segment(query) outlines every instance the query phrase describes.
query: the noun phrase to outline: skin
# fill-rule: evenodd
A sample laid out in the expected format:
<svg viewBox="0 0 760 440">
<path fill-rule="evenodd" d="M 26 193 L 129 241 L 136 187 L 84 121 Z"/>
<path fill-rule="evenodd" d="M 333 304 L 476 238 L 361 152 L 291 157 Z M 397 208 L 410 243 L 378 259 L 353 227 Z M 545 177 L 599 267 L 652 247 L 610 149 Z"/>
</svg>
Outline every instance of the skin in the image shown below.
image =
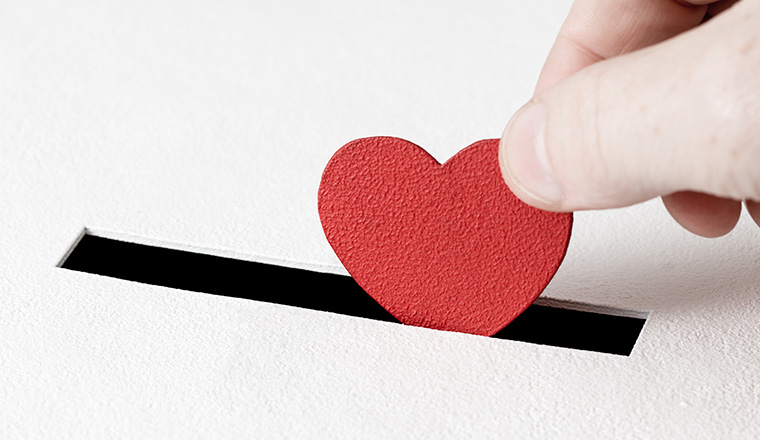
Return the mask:
<svg viewBox="0 0 760 440">
<path fill-rule="evenodd" d="M 674 219 L 686 229 L 704 237 L 718 237 L 731 231 L 739 219 L 743 202 L 756 223 L 760 224 L 760 71 L 760 0 L 576 0 L 551 50 L 539 78 L 533 100 L 514 115 L 503 135 L 499 155 L 504 179 L 515 194 L 528 204 L 552 211 L 569 211 L 629 206 L 659 196 Z"/>
</svg>

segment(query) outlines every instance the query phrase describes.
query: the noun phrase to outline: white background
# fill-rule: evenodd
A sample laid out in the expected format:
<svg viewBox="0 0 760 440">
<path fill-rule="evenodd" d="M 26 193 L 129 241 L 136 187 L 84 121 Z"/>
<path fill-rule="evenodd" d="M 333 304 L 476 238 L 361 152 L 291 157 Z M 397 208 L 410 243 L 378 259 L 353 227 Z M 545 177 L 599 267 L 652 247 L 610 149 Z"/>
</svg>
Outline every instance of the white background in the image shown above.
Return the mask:
<svg viewBox="0 0 760 440">
<path fill-rule="evenodd" d="M 498 137 L 511 114 L 530 97 L 538 72 L 569 7 L 569 1 L 394 1 L 256 2 L 208 0 L 108 2 L 5 1 L 0 7 L 0 434 L 2 438 L 165 437 L 192 438 L 503 438 L 511 436 L 598 438 L 755 438 L 760 436 L 760 232 L 746 216 L 728 237 L 716 240 L 699 239 L 678 228 L 657 201 L 624 210 L 577 214 L 569 254 L 544 296 L 651 313 L 632 355 L 625 357 L 428 330 L 282 306 L 155 287 L 55 268 L 84 227 L 115 236 L 223 255 L 343 272 L 321 231 L 316 209 L 316 193 L 322 169 L 333 152 L 353 138 L 380 135 L 404 137 L 444 160 L 476 140 Z M 254 278 L 244 289 L 261 289 Z"/>
</svg>

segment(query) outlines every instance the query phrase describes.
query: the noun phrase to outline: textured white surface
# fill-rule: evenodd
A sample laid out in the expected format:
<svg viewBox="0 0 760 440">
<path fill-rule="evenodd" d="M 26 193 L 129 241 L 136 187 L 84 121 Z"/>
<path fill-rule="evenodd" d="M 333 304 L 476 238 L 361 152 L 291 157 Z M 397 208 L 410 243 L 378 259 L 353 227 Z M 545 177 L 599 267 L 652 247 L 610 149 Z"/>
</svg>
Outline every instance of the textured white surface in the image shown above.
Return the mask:
<svg viewBox="0 0 760 440">
<path fill-rule="evenodd" d="M 254 259 L 263 258 L 342 270 L 322 234 L 315 207 L 320 172 L 334 150 L 353 138 L 391 134 L 420 144 L 442 161 L 475 140 L 498 136 L 509 115 L 529 97 L 535 77 L 569 6 L 568 1 L 442 2 L 393 1 L 263 2 L 185 0 L 153 2 L 17 2 L 0 7 L 0 292 L 0 437 L 361 438 L 504 438 L 510 436 L 598 438 L 756 438 L 760 436 L 760 232 L 746 217 L 727 238 L 709 241 L 679 230 L 657 201 L 625 210 L 577 214 L 569 255 L 544 296 L 652 312 L 630 358 L 434 331 L 262 303 L 185 292 L 67 271 L 54 267 L 84 227 Z"/>
</svg>

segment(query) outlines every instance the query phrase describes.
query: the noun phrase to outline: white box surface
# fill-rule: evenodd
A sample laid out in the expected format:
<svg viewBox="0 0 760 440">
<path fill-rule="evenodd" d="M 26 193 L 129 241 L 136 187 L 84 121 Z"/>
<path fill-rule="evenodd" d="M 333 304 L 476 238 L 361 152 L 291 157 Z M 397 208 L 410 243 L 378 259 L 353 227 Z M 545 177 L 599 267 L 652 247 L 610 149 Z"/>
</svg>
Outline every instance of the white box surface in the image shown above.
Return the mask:
<svg viewBox="0 0 760 440">
<path fill-rule="evenodd" d="M 657 200 L 629 209 L 577 214 L 568 256 L 543 296 L 651 313 L 630 357 L 626 357 L 428 330 L 258 302 L 193 293 L 64 270 L 55 267 L 85 227 L 123 237 L 245 259 L 271 261 L 343 273 L 324 237 L 315 206 L 321 170 L 337 147 L 360 136 L 390 135 L 416 142 L 442 161 L 476 140 L 499 136 L 510 115 L 529 98 L 541 65 L 569 7 L 568 0 L 435 2 L 401 1 L 252 2 L 188 0 L 184 1 L 25 1 L 0 7 L 0 298 L 0 438 L 174 437 L 183 438 L 640 438 L 759 438 L 760 422 L 760 230 L 746 217 L 728 237 L 710 241 L 690 235 L 673 222 Z"/>
</svg>

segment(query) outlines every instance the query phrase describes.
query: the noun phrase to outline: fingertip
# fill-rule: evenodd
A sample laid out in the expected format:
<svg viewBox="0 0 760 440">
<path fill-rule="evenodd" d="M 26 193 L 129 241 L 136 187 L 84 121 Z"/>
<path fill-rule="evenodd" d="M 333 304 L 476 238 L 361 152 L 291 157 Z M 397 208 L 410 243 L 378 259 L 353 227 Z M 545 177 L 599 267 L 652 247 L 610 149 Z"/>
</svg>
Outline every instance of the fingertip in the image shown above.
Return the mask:
<svg viewBox="0 0 760 440">
<path fill-rule="evenodd" d="M 505 129 L 500 142 L 499 151 L 499 162 L 503 178 L 514 194 L 529 205 L 546 210 L 557 211 L 562 211 L 561 203 L 563 199 L 563 192 L 557 181 L 547 155 L 544 137 L 544 133 L 546 121 L 546 109 L 543 104 L 531 101 L 520 109 L 512 118 Z"/>
<path fill-rule="evenodd" d="M 681 191 L 662 197 L 664 205 L 673 218 L 683 227 L 694 234 L 707 238 L 716 238 L 727 234 L 737 225 L 741 212 L 741 202 L 734 200 L 691 191 Z"/>
<path fill-rule="evenodd" d="M 751 217 L 758 226 L 760 226 L 760 202 L 750 200 L 746 200 L 746 206 L 747 210 Z"/>
</svg>

